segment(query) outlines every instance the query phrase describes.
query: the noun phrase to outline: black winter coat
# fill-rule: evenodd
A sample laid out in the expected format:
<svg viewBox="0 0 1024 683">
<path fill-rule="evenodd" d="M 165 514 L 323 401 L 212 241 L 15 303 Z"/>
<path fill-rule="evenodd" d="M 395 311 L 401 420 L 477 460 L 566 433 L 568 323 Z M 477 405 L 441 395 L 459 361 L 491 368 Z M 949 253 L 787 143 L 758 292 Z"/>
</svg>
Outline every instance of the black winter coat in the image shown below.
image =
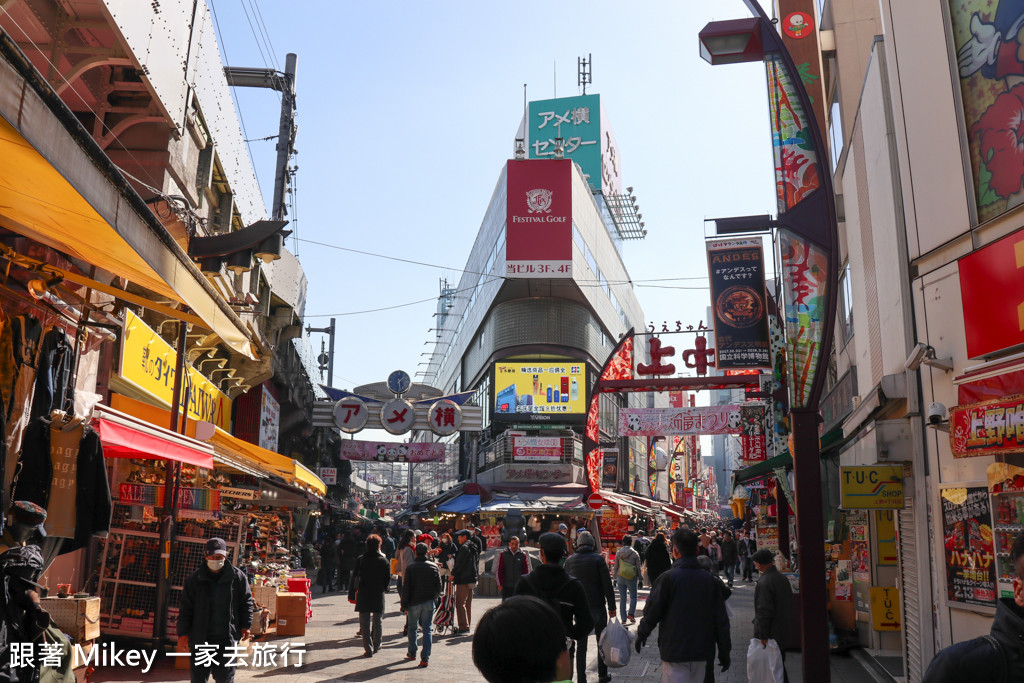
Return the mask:
<svg viewBox="0 0 1024 683">
<path fill-rule="evenodd" d="M 638 638 L 646 639 L 659 625 L 658 642 L 661 660 L 669 662 L 705 662 L 714 656 L 716 642 L 720 655 L 728 656 L 731 649 L 730 627 L 723 598 L 713 577 L 699 566 L 695 558 L 679 558 L 654 586 L 648 598 L 638 630 Z"/>
<path fill-rule="evenodd" d="M 100 438 L 92 428 L 85 425 L 79 447 L 76 476 L 76 527 L 74 539 L 61 545 L 61 554 L 87 546 L 92 535 L 105 536 L 109 533 L 112 510 L 112 503 Z M 12 500 L 27 500 L 35 503 L 46 509 L 48 505 L 53 472 L 50 451 L 50 427 L 53 421 L 48 417 L 40 417 L 30 423 L 25 431 L 20 462 L 22 466 Z"/>
<path fill-rule="evenodd" d="M 436 564 L 423 558 L 417 558 L 407 567 L 401 591 L 401 609 L 406 611 L 409 607 L 429 601 L 433 601 L 439 596 L 441 589 L 440 575 Z"/>
<path fill-rule="evenodd" d="M 467 539 L 458 548 L 455 558 L 454 568 L 452 572 L 453 578 L 455 585 L 463 585 L 476 583 L 478 579 L 478 559 L 477 546 L 471 539 Z"/>
<path fill-rule="evenodd" d="M 724 540 L 720 543 L 721 551 L 721 558 L 724 565 L 729 566 L 735 565 L 738 554 L 737 542 L 734 540 Z"/>
<path fill-rule="evenodd" d="M 209 625 L 211 620 L 210 609 L 213 604 L 214 581 L 230 581 L 230 596 L 229 635 L 232 640 L 239 641 L 242 631 L 251 628 L 254 603 L 247 577 L 243 571 L 227 561 L 222 570 L 216 575 L 210 572 L 204 564 L 186 579 L 183 587 L 177 625 L 178 636 L 188 636 L 190 645 L 207 642 Z"/>
<path fill-rule="evenodd" d="M 355 612 L 384 613 L 384 594 L 388 590 L 391 578 L 390 563 L 386 557 L 380 552 L 371 553 L 367 552 L 356 561 L 350 586 L 348 599 L 355 602 Z"/>
<path fill-rule="evenodd" d="M 558 602 L 560 607 L 559 611 L 568 635 L 575 640 L 585 638 L 594 628 L 594 619 L 591 612 L 585 590 L 581 582 L 569 574 L 560 565 L 542 564 L 520 581 L 514 590 L 515 595 L 532 595 L 549 603 Z"/>
<path fill-rule="evenodd" d="M 756 584 L 754 602 L 755 609 L 754 628 L 754 639 L 774 639 L 784 652 L 790 641 L 792 602 L 792 589 L 788 579 L 772 565 L 761 576 Z"/>
<path fill-rule="evenodd" d="M 599 617 L 605 612 L 605 602 L 607 602 L 607 612 L 615 611 L 615 595 L 611 580 L 608 566 L 603 556 L 595 550 L 593 546 L 586 545 L 578 547 L 576 552 L 566 560 L 565 567 L 566 572 L 580 581 L 583 586 L 589 608 L 595 621 L 600 621 Z"/>
<path fill-rule="evenodd" d="M 1003 598 L 998 601 L 990 636 L 998 642 L 999 650 L 995 649 L 989 638 L 982 637 L 952 645 L 939 652 L 929 666 L 923 679 L 923 683 L 953 683 L 961 681 L 983 681 L 997 683 L 1024 683 L 1024 611 L 1012 599 Z"/>
<path fill-rule="evenodd" d="M 647 566 L 648 576 L 651 586 L 653 586 L 658 577 L 671 567 L 672 561 L 666 544 L 661 542 L 653 541 L 647 551 Z"/>
</svg>

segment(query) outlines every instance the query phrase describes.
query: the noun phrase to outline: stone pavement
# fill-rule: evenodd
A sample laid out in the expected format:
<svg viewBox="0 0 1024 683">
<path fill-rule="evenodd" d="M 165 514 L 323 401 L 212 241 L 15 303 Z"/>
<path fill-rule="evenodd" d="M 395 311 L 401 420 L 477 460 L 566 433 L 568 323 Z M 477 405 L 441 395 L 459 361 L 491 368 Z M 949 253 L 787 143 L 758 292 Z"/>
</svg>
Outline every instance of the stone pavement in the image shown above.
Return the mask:
<svg viewBox="0 0 1024 683">
<path fill-rule="evenodd" d="M 302 667 L 256 668 L 239 668 L 234 679 L 239 683 L 294 683 L 313 681 L 350 681 L 391 680 L 403 683 L 441 683 L 451 681 L 483 681 L 472 662 L 470 636 L 443 635 L 435 638 L 429 667 L 420 669 L 417 661 L 404 660 L 408 640 L 400 635 L 403 621 L 397 607 L 397 598 L 393 591 L 387 595 L 388 610 L 383 621 L 382 650 L 372 658 L 364 658 L 361 640 L 354 636 L 359 626 L 353 608 L 341 593 L 314 594 L 314 615 L 303 638 L 276 638 L 269 641 L 280 646 L 286 642 L 305 643 L 306 656 Z M 745 682 L 746 651 L 752 637 L 753 585 L 739 582 L 729 603 L 734 615 L 731 626 L 732 642 L 732 667 L 723 674 L 715 667 L 716 681 L 731 683 Z M 128 667 L 98 667 L 91 680 L 100 683 L 106 681 L 189 681 L 188 671 L 173 669 L 173 659 L 159 656 L 153 670 L 144 675 Z M 661 675 L 656 630 L 639 656 L 635 654 L 627 667 L 611 670 L 613 681 L 624 683 L 660 681 Z M 866 670 L 852 657 L 832 656 L 831 661 L 833 683 L 874 683 L 888 680 Z M 800 653 L 791 652 L 785 657 L 792 683 L 801 683 Z M 472 610 L 477 617 L 500 600 L 495 597 L 475 597 Z M 596 649 L 591 635 L 588 681 L 596 683 Z M 637 611 L 639 618 L 647 591 L 643 589 Z"/>
</svg>

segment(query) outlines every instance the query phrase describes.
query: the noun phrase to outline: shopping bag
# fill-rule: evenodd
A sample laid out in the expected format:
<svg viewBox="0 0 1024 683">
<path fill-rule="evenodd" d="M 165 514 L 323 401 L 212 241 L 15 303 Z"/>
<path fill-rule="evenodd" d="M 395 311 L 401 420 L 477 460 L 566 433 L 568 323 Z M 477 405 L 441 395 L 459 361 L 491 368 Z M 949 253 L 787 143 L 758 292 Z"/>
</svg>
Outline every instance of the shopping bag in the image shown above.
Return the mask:
<svg viewBox="0 0 1024 683">
<path fill-rule="evenodd" d="M 782 656 L 777 642 L 773 639 L 768 639 L 766 647 L 759 639 L 753 638 L 750 642 L 747 655 L 747 677 L 748 683 L 783 683 L 784 677 Z"/>
<path fill-rule="evenodd" d="M 612 668 L 621 668 L 629 664 L 633 646 L 634 635 L 622 625 L 618 618 L 613 618 L 602 633 L 599 642 L 600 653 L 607 667 Z"/>
</svg>

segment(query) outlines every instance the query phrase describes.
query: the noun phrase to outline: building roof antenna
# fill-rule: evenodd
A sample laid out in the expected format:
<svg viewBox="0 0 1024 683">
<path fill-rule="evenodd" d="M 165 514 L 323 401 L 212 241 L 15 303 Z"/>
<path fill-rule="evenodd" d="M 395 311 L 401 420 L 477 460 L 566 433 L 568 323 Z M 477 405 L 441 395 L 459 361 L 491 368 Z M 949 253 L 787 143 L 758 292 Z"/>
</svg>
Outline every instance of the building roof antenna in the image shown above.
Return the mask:
<svg viewBox="0 0 1024 683">
<path fill-rule="evenodd" d="M 588 53 L 587 58 L 579 57 L 578 60 L 578 84 L 582 89 L 582 94 L 586 96 L 586 88 L 588 84 L 592 84 L 592 53 Z"/>
</svg>

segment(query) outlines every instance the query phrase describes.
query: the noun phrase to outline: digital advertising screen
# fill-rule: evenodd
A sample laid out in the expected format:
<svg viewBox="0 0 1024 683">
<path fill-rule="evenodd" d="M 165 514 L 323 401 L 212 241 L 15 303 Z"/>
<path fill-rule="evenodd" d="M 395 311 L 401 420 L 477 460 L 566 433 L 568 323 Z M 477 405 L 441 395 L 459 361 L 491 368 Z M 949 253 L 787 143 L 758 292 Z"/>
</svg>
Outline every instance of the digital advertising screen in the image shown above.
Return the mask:
<svg viewBox="0 0 1024 683">
<path fill-rule="evenodd" d="M 499 361 L 494 367 L 494 385 L 495 391 L 494 418 L 526 422 L 553 422 L 578 421 L 585 418 L 587 407 L 586 365 L 582 362 L 574 360 Z"/>
</svg>

